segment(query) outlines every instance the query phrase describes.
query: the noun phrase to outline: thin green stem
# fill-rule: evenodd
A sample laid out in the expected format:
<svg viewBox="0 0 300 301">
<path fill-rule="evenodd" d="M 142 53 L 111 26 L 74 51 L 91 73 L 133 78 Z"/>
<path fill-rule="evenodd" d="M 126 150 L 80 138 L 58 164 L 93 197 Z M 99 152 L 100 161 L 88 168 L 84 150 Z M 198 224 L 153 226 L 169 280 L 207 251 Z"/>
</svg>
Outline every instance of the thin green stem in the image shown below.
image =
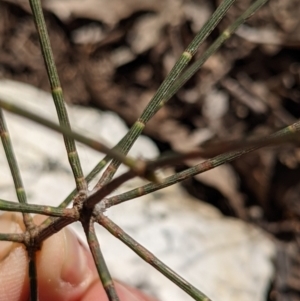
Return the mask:
<svg viewBox="0 0 300 301">
<path fill-rule="evenodd" d="M 102 214 L 98 214 L 97 219 L 98 223 L 104 227 L 113 235 L 120 240 L 136 253 L 139 256 L 148 263 L 164 275 L 183 290 L 188 294 L 195 300 L 204 301 L 209 301 L 211 300 L 195 287 L 188 282 L 179 275 L 172 270 L 145 248 L 133 239 L 127 234 L 118 226 L 109 219 Z"/>
<path fill-rule="evenodd" d="M 95 233 L 94 225 L 92 220 L 88 221 L 88 225 L 84 225 L 85 232 L 90 249 L 100 278 L 107 295 L 107 296 L 110 301 L 119 301 L 119 298 L 116 292 L 116 290 L 111 276 L 108 269 L 104 258 L 102 252 L 101 252 L 99 243 Z"/>
<path fill-rule="evenodd" d="M 64 102 L 63 93 L 56 68 L 49 38 L 41 5 L 40 0 L 29 0 L 33 16 L 41 46 L 42 53 L 44 60 L 50 83 L 52 95 L 55 105 L 59 121 L 62 126 L 70 130 L 71 128 L 66 108 Z M 76 148 L 74 139 L 68 135 L 64 134 L 64 140 L 70 165 L 75 179 L 76 185 L 78 191 L 87 189 L 87 185 L 84 178 L 78 154 Z"/>
<path fill-rule="evenodd" d="M 75 210 L 70 208 L 60 208 L 49 206 L 38 205 L 22 203 L 17 203 L 4 200 L 0 199 L 0 210 L 28 213 L 35 213 L 49 216 L 73 218 L 73 219 L 77 218 L 77 214 Z"/>
<path fill-rule="evenodd" d="M 0 233 L 0 241 L 10 241 L 20 243 L 24 243 L 25 239 L 24 237 L 24 233 Z"/>
<path fill-rule="evenodd" d="M 3 114 L 2 109 L 0 109 L 0 134 L 3 146 L 5 153 L 10 169 L 12 175 L 16 193 L 18 199 L 20 203 L 27 203 L 27 198 L 25 190 L 23 184 L 20 172 L 11 141 L 10 135 Z M 33 225 L 32 217 L 24 212 L 23 214 L 23 218 L 26 229 L 30 229 Z"/>
<path fill-rule="evenodd" d="M 254 14 L 259 8 L 265 4 L 269 0 L 257 0 L 240 16 L 228 27 L 224 31 L 210 47 L 206 50 L 202 56 L 187 69 L 184 73 L 172 86 L 168 92 L 167 96 L 163 101 L 163 105 L 185 84 L 202 66 L 211 55 L 216 52 L 225 41 L 229 39 L 232 35 L 238 28 L 238 27 Z"/>
<path fill-rule="evenodd" d="M 219 161 L 219 156 L 208 161 L 202 162 L 198 167 L 198 173 L 202 172 L 217 166 L 214 162 L 221 164 L 231 161 L 235 158 L 232 154 L 234 150 L 237 157 L 244 153 L 258 148 L 280 144 L 288 142 L 298 142 L 298 134 L 300 130 L 300 125 L 298 121 L 292 125 L 267 137 L 257 138 L 253 138 L 235 141 L 229 141 L 213 143 L 206 146 L 202 149 L 181 155 L 176 155 L 160 158 L 152 162 L 147 162 L 147 170 L 153 170 L 168 165 L 172 165 L 188 159 L 217 155 L 221 153 L 223 157 L 223 160 Z M 124 174 L 100 188 L 86 200 L 86 205 L 88 208 L 92 208 L 100 201 L 124 182 L 128 180 L 134 176 L 133 172 L 129 172 Z M 121 195 L 110 198 L 106 200 L 111 206 L 124 201 L 129 197 L 138 196 L 152 192 L 153 191 L 146 188 L 151 187 L 157 189 L 168 186 L 168 179 L 164 179 L 163 183 L 157 184 L 149 184 Z M 183 180 L 181 172 L 176 175 L 173 175 L 173 181 Z M 224 151 L 231 152 L 228 157 L 224 156 Z"/>
<path fill-rule="evenodd" d="M 164 179 L 163 182 L 158 184 L 154 183 L 150 183 L 145 185 L 118 195 L 110 197 L 105 200 L 105 207 L 107 208 L 141 196 L 148 194 L 153 192 L 167 187 L 182 181 L 186 179 L 214 168 L 223 164 L 228 163 L 236 159 L 245 154 L 254 150 L 254 148 L 249 148 L 249 149 L 241 151 L 232 152 L 220 155 L 215 157 L 216 158 L 209 159 L 181 172 L 175 174 Z"/>
<path fill-rule="evenodd" d="M 1 100 L 0 101 L 0 107 L 12 113 L 26 118 L 30 120 L 40 124 L 55 131 L 71 137 L 76 140 L 88 146 L 93 149 L 103 153 L 107 154 L 111 157 L 116 159 L 121 162 L 132 170 L 139 175 L 143 175 L 146 171 L 145 168 L 145 164 L 143 160 L 136 160 L 132 158 L 127 157 L 118 151 L 114 149 L 110 149 L 101 143 L 71 130 L 63 126 L 61 126 L 31 112 L 11 103 Z"/>
<path fill-rule="evenodd" d="M 123 154 L 127 154 L 131 147 L 143 130 L 146 124 L 165 103 L 165 98 L 170 88 L 190 61 L 197 51 L 199 47 L 224 16 L 235 0 L 224 0 L 221 4 L 205 24 L 193 40 L 185 50 L 157 91 L 146 107 L 139 119 L 134 124 L 124 138 L 119 142 L 117 147 Z M 114 159 L 109 166 L 107 170 L 103 175 L 97 185 L 97 187 L 100 187 L 109 181 L 113 176 L 120 164 L 118 160 Z"/>
<path fill-rule="evenodd" d="M 269 0 L 258 0 L 243 13 L 232 25 L 227 28 L 213 44 L 209 48 L 202 56 L 202 57 L 193 64 L 171 87 L 166 97 L 162 101 L 164 105 L 186 82 L 187 82 L 204 63 L 208 59 L 235 31 L 239 26 L 243 23 L 263 5 Z M 111 179 L 117 167 L 115 161 L 110 167 L 104 174 L 98 183 L 95 188 L 99 188 Z M 110 159 L 107 155 L 94 169 L 89 175 L 86 179 L 88 183 L 107 163 Z M 61 205 L 66 207 L 70 202 L 75 193 L 73 191 L 64 201 Z M 123 144 L 125 137 L 118 143 L 117 147 Z M 200 45 L 202 41 L 200 40 Z M 133 140 L 132 144 L 135 142 Z"/>
<path fill-rule="evenodd" d="M 107 293 L 109 300 L 114 301 L 119 300 L 100 248 L 94 229 L 92 210 L 96 204 L 120 185 L 136 174 L 150 179 L 155 176 L 151 172 L 158 167 L 174 162 L 174 158 L 158 160 L 148 164 L 141 160 L 134 160 L 125 156 L 150 119 L 185 82 L 201 67 L 204 62 L 232 34 L 237 27 L 268 0 L 258 0 L 234 23 L 228 28 L 204 54 L 201 59 L 191 66 L 180 79 L 179 76 L 189 63 L 201 44 L 223 17 L 235 0 L 225 0 L 220 6 L 191 43 L 183 53 L 142 114 L 124 138 L 111 150 L 100 143 L 72 131 L 64 102 L 62 89 L 57 72 L 42 10 L 40 0 L 29 0 L 32 10 L 50 83 L 52 95 L 57 111 L 60 126 L 59 126 L 16 106 L 0 101 L 0 106 L 35 121 L 63 134 L 68 157 L 74 176 L 77 192 L 72 192 L 59 208 L 48 206 L 30 205 L 26 203 L 26 197 L 18 168 L 3 117 L 0 110 L 0 131 L 7 157 L 11 168 L 18 197 L 20 204 L 0 200 L 0 209 L 8 211 L 19 211 L 23 213 L 26 227 L 31 225 L 31 217 L 27 213 L 38 213 L 55 217 L 49 219 L 41 225 L 35 228 L 31 238 L 37 245 L 50 236 L 76 220 L 81 219 L 100 278 Z M 180 287 L 196 300 L 210 301 L 205 295 L 178 275 L 142 246 L 137 243 L 120 228 L 101 213 L 97 212 L 97 221 L 115 236 L 121 240 L 146 261 Z M 256 145 L 252 143 L 237 151 L 232 151 L 201 163 L 195 167 L 167 178 L 163 184 L 150 184 L 122 195 L 109 199 L 113 205 L 130 198 L 156 190 L 173 184 L 187 177 L 230 161 L 261 146 L 261 144 Z M 85 179 L 82 170 L 75 144 L 75 139 L 107 155 Z M 38 300 L 35 249 L 31 249 L 25 240 L 25 234 L 0 234 L 0 240 L 13 241 L 26 243 L 29 259 L 29 269 L 31 301 Z M 73 199 L 78 196 L 80 192 L 87 191 L 87 184 L 112 158 L 112 162 L 96 186 L 96 192 L 86 199 L 85 207 L 81 208 L 86 214 L 81 214 L 76 206 L 72 209 L 63 208 Z M 110 182 L 121 162 L 130 167 L 131 171 Z M 289 127 L 287 131 L 282 131 L 282 136 L 286 137 L 291 131 L 299 132 L 299 123 Z M 182 155 L 181 159 L 187 158 Z"/>
<path fill-rule="evenodd" d="M 242 156 L 259 148 L 270 145 L 274 145 L 286 142 L 293 142 L 293 140 L 298 141 L 298 137 L 300 130 L 300 121 L 297 122 L 283 129 L 278 131 L 263 139 L 245 141 L 233 144 L 231 147 L 241 147 L 243 143 L 246 144 L 244 148 L 224 153 L 200 163 L 188 169 L 168 177 L 160 184 L 150 183 L 143 186 L 121 194 L 116 196 L 105 199 L 105 207 L 107 208 L 121 203 L 150 193 L 169 186 L 182 181 L 188 178 L 204 172 L 226 163 L 228 163 Z"/>
<path fill-rule="evenodd" d="M 210 169 L 215 167 L 214 160 L 220 164 L 222 164 L 234 159 L 231 152 L 235 151 L 236 155 L 239 156 L 244 153 L 261 147 L 270 146 L 281 144 L 288 142 L 299 142 L 298 135 L 300 128 L 300 123 L 296 122 L 292 126 L 277 132 L 267 137 L 245 139 L 236 141 L 229 141 L 213 143 L 206 146 L 201 149 L 184 154 L 177 155 L 173 155 L 156 159 L 156 160 L 147 162 L 147 170 L 154 171 L 158 168 L 166 166 L 171 166 L 189 159 L 208 157 L 218 155 L 222 157 L 223 155 L 223 160 L 220 161 L 217 157 L 211 160 L 210 164 L 206 161 L 202 163 L 202 167 L 204 166 Z M 99 202 L 123 183 L 134 177 L 133 173 L 129 171 L 108 183 L 98 190 L 86 200 L 87 207 L 92 208 Z M 148 184 L 152 186 L 162 187 L 163 183 L 155 184 Z M 225 151 L 229 156 L 224 157 Z M 141 187 L 139 192 L 144 191 Z"/>
<path fill-rule="evenodd" d="M 189 46 L 186 51 L 196 52 L 196 50 L 215 27 L 225 14 L 234 1 L 224 1 L 224 2 L 213 15 L 209 22 L 204 26 L 195 39 Z M 88 176 L 86 180 L 89 182 L 104 167 L 111 158 L 107 156 L 102 160 L 98 164 L 92 171 Z M 70 203 L 72 199 L 75 194 L 74 191 L 61 203 L 62 207 L 66 206 Z M 162 86 L 165 85 L 164 91 L 170 83 L 174 81 L 170 73 L 169 80 L 167 77 Z M 122 145 L 129 137 L 124 137 L 118 144 L 118 146 Z M 173 70 L 177 70 L 178 65 L 174 66 Z M 135 140 L 134 138 L 131 143 L 129 148 L 131 147 Z M 185 60 L 185 55 L 183 55 L 183 59 Z M 181 70 L 177 73 L 180 74 Z M 183 69 L 185 66 L 183 66 L 182 71 Z M 143 130 L 141 129 L 140 133 Z M 54 67 L 55 69 L 55 64 Z"/>
</svg>

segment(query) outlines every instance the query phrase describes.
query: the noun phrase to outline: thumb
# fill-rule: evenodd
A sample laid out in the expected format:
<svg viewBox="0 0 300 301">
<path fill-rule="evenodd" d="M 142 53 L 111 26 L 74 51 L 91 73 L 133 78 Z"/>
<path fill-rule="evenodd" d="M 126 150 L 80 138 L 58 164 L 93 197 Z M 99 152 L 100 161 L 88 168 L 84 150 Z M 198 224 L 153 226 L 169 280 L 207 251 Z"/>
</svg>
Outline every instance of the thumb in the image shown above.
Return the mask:
<svg viewBox="0 0 300 301">
<path fill-rule="evenodd" d="M 12 242 L 0 241 L 0 301 L 11 300 L 11 301 L 24 300 L 28 299 L 29 290 L 27 272 L 28 268 L 26 251 L 22 244 L 14 243 Z M 22 233 L 24 229 L 21 217 L 20 215 L 5 213 L 0 216 L 0 233 Z"/>
<path fill-rule="evenodd" d="M 71 301 L 75 300 L 90 301 L 97 300 L 104 301 L 108 300 L 95 267 L 93 259 L 90 253 L 77 238 L 75 234 L 66 228 L 44 241 L 41 251 L 37 252 L 37 269 L 39 296 L 40 301 L 56 300 L 59 301 Z M 27 253 L 24 247 L 20 244 L 0 241 L 0 301 L 9 300 L 13 301 L 18 300 L 27 300 L 29 295 L 28 264 Z M 24 231 L 24 227 L 21 215 L 6 213 L 0 216 L 0 232 L 20 233 Z M 118 282 L 115 282 L 116 289 L 121 301 L 155 301 L 153 299 L 146 297 L 136 289 L 130 288 Z M 39 223 L 45 217 L 35 216 L 35 220 Z"/>
</svg>

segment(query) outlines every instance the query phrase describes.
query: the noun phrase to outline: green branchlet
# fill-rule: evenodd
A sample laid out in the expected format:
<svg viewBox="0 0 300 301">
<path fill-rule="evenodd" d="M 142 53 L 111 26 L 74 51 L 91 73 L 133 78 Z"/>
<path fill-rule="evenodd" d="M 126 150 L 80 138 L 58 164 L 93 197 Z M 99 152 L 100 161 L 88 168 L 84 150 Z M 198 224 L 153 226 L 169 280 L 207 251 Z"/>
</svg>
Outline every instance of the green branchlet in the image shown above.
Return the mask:
<svg viewBox="0 0 300 301">
<path fill-rule="evenodd" d="M 268 0 L 256 0 L 233 24 L 228 27 L 197 61 L 187 68 L 199 47 L 224 16 L 236 0 L 224 0 L 219 7 L 185 50 L 157 91 L 141 115 L 121 141 L 112 149 L 94 140 L 72 131 L 64 103 L 63 93 L 57 72 L 40 1 L 36 0 L 29 0 L 31 7 L 51 88 L 52 95 L 58 115 L 59 125 L 45 119 L 4 100 L 0 100 L 0 107 L 13 113 L 18 114 L 63 134 L 66 149 L 70 165 L 75 179 L 76 189 L 57 207 L 27 204 L 26 194 L 22 182 L 20 173 L 2 111 L 0 108 L 0 133 L 5 152 L 11 171 L 19 203 L 0 200 L 0 210 L 22 212 L 27 234 L 32 235 L 31 240 L 38 245 L 59 230 L 76 221 L 80 221 L 84 229 L 99 276 L 107 293 L 109 300 L 114 301 L 119 300 L 95 233 L 94 222 L 98 223 L 119 239 L 150 264 L 181 288 L 195 300 L 210 301 L 204 294 L 173 271 L 106 217 L 97 209 L 100 202 L 106 208 L 168 186 L 205 171 L 231 161 L 249 152 L 261 147 L 289 142 L 299 141 L 298 134 L 300 130 L 300 121 L 266 138 L 260 139 L 249 139 L 245 141 L 231 141 L 208 146 L 204 149 L 191 153 L 178 156 L 163 158 L 149 162 L 130 158 L 126 155 L 148 122 L 154 115 L 229 37 L 232 33 Z M 29 244 L 24 234 L 16 234 L 0 233 L 0 240 L 24 243 L 28 251 L 29 261 L 28 267 L 30 282 L 31 301 L 38 300 L 38 290 L 35 253 L 36 249 Z M 75 140 L 79 141 L 98 151 L 105 153 L 106 157 L 84 178 L 75 144 Z M 156 177 L 155 170 L 164 166 L 191 158 L 206 157 L 210 158 L 193 167 L 162 180 Z M 134 176 L 142 176 L 151 182 L 142 187 L 108 198 L 110 193 Z M 112 162 L 99 180 L 92 193 L 87 191 L 87 185 L 112 159 Z M 51 216 L 44 223 L 38 226 L 34 226 L 30 213 L 36 213 Z M 111 180 L 121 163 L 129 166 L 129 172 Z M 66 208 L 68 204 L 73 201 L 73 208 Z"/>
</svg>

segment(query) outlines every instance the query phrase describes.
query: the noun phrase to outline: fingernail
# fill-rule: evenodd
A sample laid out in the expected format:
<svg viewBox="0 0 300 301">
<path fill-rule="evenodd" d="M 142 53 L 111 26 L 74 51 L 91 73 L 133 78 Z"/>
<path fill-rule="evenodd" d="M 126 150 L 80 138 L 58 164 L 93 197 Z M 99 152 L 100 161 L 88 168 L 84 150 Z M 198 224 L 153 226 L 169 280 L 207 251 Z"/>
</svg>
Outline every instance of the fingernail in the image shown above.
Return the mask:
<svg viewBox="0 0 300 301">
<path fill-rule="evenodd" d="M 71 285 L 75 286 L 81 283 L 85 279 L 87 271 L 88 271 L 87 260 L 81 245 L 79 243 L 77 238 L 75 234 L 73 234 L 70 230 L 64 229 L 64 242 L 65 246 L 64 249 L 65 253 L 65 257 L 61 272 L 61 279 L 66 282 L 70 283 Z"/>
<path fill-rule="evenodd" d="M 0 216 L 0 233 L 21 233 L 23 232 L 20 224 L 21 220 L 16 214 L 9 213 L 5 213 Z M 13 247 L 14 247 L 15 243 L 8 241 L 0 241 L 0 262 L 2 262 L 9 254 Z"/>
</svg>

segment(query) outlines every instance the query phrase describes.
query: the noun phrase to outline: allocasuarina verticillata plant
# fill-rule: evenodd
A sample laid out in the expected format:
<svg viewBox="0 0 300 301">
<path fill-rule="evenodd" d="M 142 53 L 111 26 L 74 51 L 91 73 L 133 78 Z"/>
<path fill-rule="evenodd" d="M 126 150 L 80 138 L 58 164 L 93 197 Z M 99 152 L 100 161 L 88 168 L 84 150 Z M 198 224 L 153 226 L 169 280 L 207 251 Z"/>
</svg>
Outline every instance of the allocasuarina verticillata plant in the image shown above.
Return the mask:
<svg viewBox="0 0 300 301">
<path fill-rule="evenodd" d="M 39 38 L 42 52 L 59 121 L 58 125 L 4 100 L 0 99 L 0 132 L 7 159 L 10 167 L 19 203 L 12 202 L 5 200 L 0 200 L 0 210 L 22 212 L 24 227 L 23 233 L 0 233 L 0 240 L 20 243 L 24 245 L 28 254 L 28 269 L 30 284 L 30 300 L 38 300 L 37 265 L 36 255 L 45 240 L 68 225 L 77 221 L 82 224 L 98 273 L 109 300 L 119 300 L 112 280 L 95 234 L 94 223 L 98 223 L 119 239 L 146 261 L 172 281 L 194 299 L 203 301 L 211 300 L 195 287 L 173 271 L 157 258 L 128 235 L 104 214 L 104 210 L 110 207 L 179 182 L 187 178 L 233 160 L 251 151 L 264 146 L 296 141 L 300 126 L 298 122 L 267 137 L 237 141 L 209 144 L 201 150 L 180 155 L 171 155 L 151 161 L 131 158 L 126 155 L 137 138 L 142 132 L 147 123 L 153 116 L 195 73 L 214 52 L 234 33 L 236 29 L 262 6 L 268 0 L 257 0 L 224 31 L 204 53 L 201 57 L 188 66 L 199 47 L 222 19 L 235 0 L 224 0 L 182 54 L 141 115 L 121 141 L 115 147 L 111 149 L 99 142 L 76 132 L 72 132 L 64 102 L 64 98 L 53 56 L 40 2 L 39 0 L 30 0 L 33 17 Z M 64 139 L 67 154 L 74 177 L 76 187 L 62 203 L 57 207 L 28 204 L 19 169 L 2 109 L 27 118 L 62 134 Z M 75 144 L 75 140 L 80 142 L 107 155 L 92 171 L 84 178 L 80 161 Z M 197 157 L 205 157 L 210 158 L 195 166 L 162 179 L 154 172 L 160 168 L 172 165 L 178 162 Z M 144 186 L 112 197 L 107 196 L 125 182 L 134 177 L 143 177 L 150 182 Z M 92 191 L 88 191 L 88 183 L 108 165 Z M 37 226 L 30 213 L 38 213 L 49 217 Z M 129 167 L 129 171 L 117 177 L 113 178 L 121 163 Z M 73 207 L 66 208 L 71 202 Z"/>
</svg>

